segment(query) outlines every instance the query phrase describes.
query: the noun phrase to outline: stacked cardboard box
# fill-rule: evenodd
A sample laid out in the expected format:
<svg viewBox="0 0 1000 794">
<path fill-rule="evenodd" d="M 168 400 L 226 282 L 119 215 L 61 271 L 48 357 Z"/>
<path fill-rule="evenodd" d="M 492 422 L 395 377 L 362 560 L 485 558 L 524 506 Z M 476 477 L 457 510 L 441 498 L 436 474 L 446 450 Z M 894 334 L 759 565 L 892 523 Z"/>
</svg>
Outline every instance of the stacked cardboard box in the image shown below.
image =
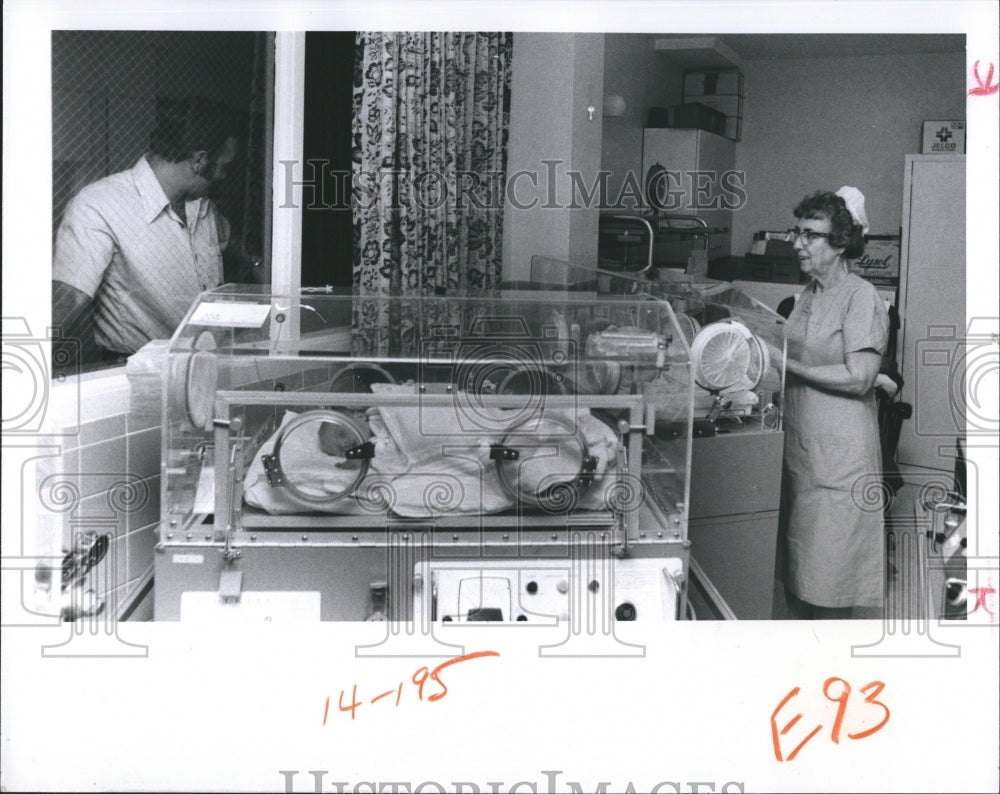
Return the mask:
<svg viewBox="0 0 1000 794">
<path fill-rule="evenodd" d="M 755 233 L 754 240 L 750 250 L 745 256 L 738 277 L 744 280 L 786 283 L 798 283 L 802 281 L 798 257 L 792 243 L 787 240 L 787 233 L 776 231 L 760 231 Z"/>
<path fill-rule="evenodd" d="M 706 105 L 695 103 L 689 103 L 665 108 L 657 107 L 650 108 L 648 115 L 647 128 L 675 128 L 702 129 L 720 135 L 725 135 L 727 120 L 724 114 Z"/>
<path fill-rule="evenodd" d="M 742 72 L 735 70 L 700 71 L 686 71 L 684 79 L 683 102 L 688 103 L 699 103 L 715 109 L 727 116 L 724 136 L 738 142 L 741 138 L 744 94 L 744 82 Z"/>
</svg>

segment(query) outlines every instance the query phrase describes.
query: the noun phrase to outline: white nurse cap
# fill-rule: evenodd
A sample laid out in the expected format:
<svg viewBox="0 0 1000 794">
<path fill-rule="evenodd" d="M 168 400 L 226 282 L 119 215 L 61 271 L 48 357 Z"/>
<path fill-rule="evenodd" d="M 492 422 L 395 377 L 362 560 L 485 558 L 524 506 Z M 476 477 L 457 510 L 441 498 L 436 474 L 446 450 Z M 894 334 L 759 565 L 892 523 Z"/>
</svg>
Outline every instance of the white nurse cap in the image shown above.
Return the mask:
<svg viewBox="0 0 1000 794">
<path fill-rule="evenodd" d="M 868 221 L 865 210 L 865 199 L 863 194 L 856 187 L 844 186 L 835 192 L 839 196 L 845 201 L 847 208 L 854 219 L 862 228 L 862 234 L 867 235 L 869 228 Z"/>
</svg>

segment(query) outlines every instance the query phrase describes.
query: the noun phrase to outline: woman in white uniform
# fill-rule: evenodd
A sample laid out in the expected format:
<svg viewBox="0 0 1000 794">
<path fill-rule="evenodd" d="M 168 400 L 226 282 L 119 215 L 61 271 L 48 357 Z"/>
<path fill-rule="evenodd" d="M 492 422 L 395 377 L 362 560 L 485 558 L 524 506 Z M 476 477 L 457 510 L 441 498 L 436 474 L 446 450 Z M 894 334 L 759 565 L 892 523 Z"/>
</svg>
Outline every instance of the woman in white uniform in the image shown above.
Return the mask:
<svg viewBox="0 0 1000 794">
<path fill-rule="evenodd" d="M 805 619 L 878 617 L 882 613 L 884 581 L 884 546 L 881 495 L 881 458 L 874 384 L 888 337 L 888 312 L 873 286 L 847 270 L 847 261 L 862 254 L 867 225 L 862 194 L 854 188 L 842 188 L 835 193 L 819 192 L 807 197 L 793 210 L 798 224 L 791 232 L 802 272 L 811 278 L 797 299 L 785 326 L 787 355 L 784 423 L 785 431 L 782 518 L 785 590 L 793 617 Z M 773 360 L 780 361 L 782 352 L 772 349 Z"/>
</svg>

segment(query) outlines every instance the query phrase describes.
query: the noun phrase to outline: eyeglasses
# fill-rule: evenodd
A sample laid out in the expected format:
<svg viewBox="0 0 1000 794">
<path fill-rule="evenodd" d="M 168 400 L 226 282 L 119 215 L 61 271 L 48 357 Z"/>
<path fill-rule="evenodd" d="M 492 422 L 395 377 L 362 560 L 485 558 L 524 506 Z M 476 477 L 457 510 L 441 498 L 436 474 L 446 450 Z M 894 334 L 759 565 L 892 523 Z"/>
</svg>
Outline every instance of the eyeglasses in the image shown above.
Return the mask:
<svg viewBox="0 0 1000 794">
<path fill-rule="evenodd" d="M 808 245 L 817 239 L 830 237 L 832 233 L 823 233 L 808 229 L 802 230 L 798 226 L 787 230 L 787 242 L 793 243 L 800 238 Z"/>
</svg>

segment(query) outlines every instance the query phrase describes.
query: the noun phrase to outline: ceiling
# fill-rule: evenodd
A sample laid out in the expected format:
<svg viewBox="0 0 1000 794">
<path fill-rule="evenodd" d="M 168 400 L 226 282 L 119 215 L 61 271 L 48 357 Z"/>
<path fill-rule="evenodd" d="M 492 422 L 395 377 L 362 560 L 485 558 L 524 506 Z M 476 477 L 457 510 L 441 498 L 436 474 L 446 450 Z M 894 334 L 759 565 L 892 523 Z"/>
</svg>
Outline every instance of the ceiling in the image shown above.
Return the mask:
<svg viewBox="0 0 1000 794">
<path fill-rule="evenodd" d="M 965 51 L 965 34 L 799 34 L 699 34 L 713 37 L 730 48 L 743 60 L 753 60 L 769 58 L 811 58 L 880 55 L 921 54 Z M 691 34 L 675 35 L 661 34 L 656 39 L 691 38 Z"/>
</svg>

